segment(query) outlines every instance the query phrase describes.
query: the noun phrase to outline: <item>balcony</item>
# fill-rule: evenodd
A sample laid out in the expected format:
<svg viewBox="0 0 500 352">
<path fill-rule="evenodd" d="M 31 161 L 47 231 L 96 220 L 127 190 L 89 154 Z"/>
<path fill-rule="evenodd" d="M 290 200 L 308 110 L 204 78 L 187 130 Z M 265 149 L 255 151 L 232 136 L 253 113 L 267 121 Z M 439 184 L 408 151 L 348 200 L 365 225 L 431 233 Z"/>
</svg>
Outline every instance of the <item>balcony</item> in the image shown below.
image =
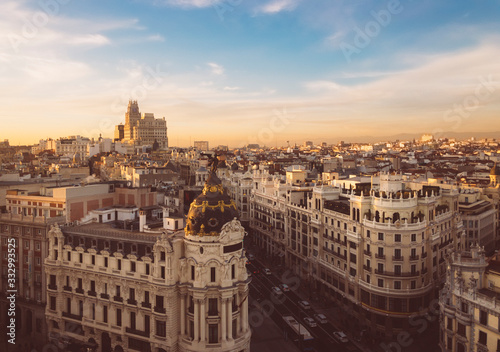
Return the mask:
<svg viewBox="0 0 500 352">
<path fill-rule="evenodd" d="M 136 306 L 137 304 L 137 300 L 133 299 L 127 299 L 127 304 Z"/>
<path fill-rule="evenodd" d="M 143 308 L 147 308 L 150 309 L 151 307 L 151 303 L 149 302 L 142 302 L 141 304 Z"/>
<path fill-rule="evenodd" d="M 367 271 L 372 272 L 372 267 L 371 267 L 364 265 L 363 264 L 363 269 Z"/>
<path fill-rule="evenodd" d="M 114 301 L 119 302 L 123 302 L 123 297 L 117 296 L 115 296 L 113 297 Z"/>
<path fill-rule="evenodd" d="M 66 291 L 71 292 L 72 291 L 72 287 L 70 286 L 63 286 L 63 290 Z"/>
<path fill-rule="evenodd" d="M 75 292 L 79 294 L 84 294 L 84 292 L 83 288 L 77 288 L 76 287 Z"/>
<path fill-rule="evenodd" d="M 393 256 L 392 259 L 394 261 L 404 261 L 404 256 Z"/>
<path fill-rule="evenodd" d="M 90 291 L 89 289 L 88 294 L 90 296 L 96 297 L 97 295 L 98 294 L 94 291 Z"/>
<path fill-rule="evenodd" d="M 429 269 L 425 268 L 423 269 L 422 270 L 422 275 L 426 274 L 428 271 L 428 270 Z"/>
<path fill-rule="evenodd" d="M 375 270 L 375 274 L 379 275 L 395 277 L 412 277 L 419 276 L 420 272 L 419 271 L 413 272 L 395 272 L 383 271 L 376 269 Z"/>
<path fill-rule="evenodd" d="M 70 319 L 81 321 L 82 320 L 82 316 L 81 315 L 77 315 L 70 313 L 66 312 L 64 312 L 63 311 L 62 316 Z"/>
<path fill-rule="evenodd" d="M 100 296 L 102 299 L 109 299 L 110 295 L 109 297 L 109 294 L 105 293 L 101 293 Z"/>
<path fill-rule="evenodd" d="M 57 285 L 55 284 L 49 284 L 48 287 L 48 289 L 53 290 L 57 290 Z"/>
<path fill-rule="evenodd" d="M 410 256 L 410 261 L 412 261 L 419 260 L 420 258 L 420 256 L 418 255 L 414 255 L 416 256 Z"/>
<path fill-rule="evenodd" d="M 155 305 L 154 312 L 159 313 L 165 314 L 166 313 L 166 309 L 164 307 L 160 307 L 156 306 Z"/>
<path fill-rule="evenodd" d="M 372 252 L 370 251 L 364 250 L 364 254 L 370 256 L 372 255 Z"/>
<path fill-rule="evenodd" d="M 377 259 L 386 259 L 386 256 L 383 254 L 376 253 L 375 256 Z"/>
<path fill-rule="evenodd" d="M 426 252 L 422 254 L 422 258 L 426 258 L 427 256 L 427 252 Z"/>
<path fill-rule="evenodd" d="M 125 329 L 126 333 L 128 333 L 144 337 L 149 338 L 150 334 L 150 332 L 148 331 L 142 331 L 127 327 Z"/>
</svg>

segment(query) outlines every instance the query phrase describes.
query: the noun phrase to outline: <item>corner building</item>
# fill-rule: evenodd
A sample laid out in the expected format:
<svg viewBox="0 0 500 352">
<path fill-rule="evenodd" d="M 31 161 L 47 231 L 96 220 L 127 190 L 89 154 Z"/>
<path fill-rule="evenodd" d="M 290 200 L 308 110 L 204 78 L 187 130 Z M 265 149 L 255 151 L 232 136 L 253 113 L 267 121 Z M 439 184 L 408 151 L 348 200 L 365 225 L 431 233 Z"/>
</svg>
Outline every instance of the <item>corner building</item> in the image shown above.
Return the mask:
<svg viewBox="0 0 500 352">
<path fill-rule="evenodd" d="M 207 179 L 202 193 L 191 205 L 184 231 L 176 229 L 172 219 L 164 218 L 164 228 L 158 231 L 136 232 L 113 228 L 102 224 L 92 224 L 67 228 L 53 227 L 49 233 L 49 255 L 46 260 L 47 286 L 47 306 L 46 313 L 49 332 L 65 336 L 97 351 L 150 351 L 154 352 L 183 351 L 250 351 L 250 331 L 248 321 L 248 308 L 249 280 L 245 266 L 246 258 L 243 251 L 244 229 L 239 222 L 235 204 L 230 199 L 217 176 L 212 172 Z"/>
<path fill-rule="evenodd" d="M 283 262 L 301 278 L 303 287 L 311 296 L 315 295 L 341 303 L 347 310 L 357 328 L 366 329 L 373 335 L 390 340 L 401 331 L 416 333 L 416 327 L 411 325 L 409 320 L 410 316 L 426 314 L 432 301 L 438 298 L 438 292 L 444 282 L 446 270 L 445 257 L 447 249 L 458 249 L 463 228 L 458 207 L 458 190 L 404 180 L 402 175 L 382 173 L 378 176 L 356 182 L 351 189 L 344 187 L 342 179 L 334 186 L 320 183 L 305 182 L 305 177 L 300 171 L 288 172 L 286 180 L 254 169 L 251 205 L 251 219 L 250 226 L 254 242 L 277 263 Z"/>
</svg>

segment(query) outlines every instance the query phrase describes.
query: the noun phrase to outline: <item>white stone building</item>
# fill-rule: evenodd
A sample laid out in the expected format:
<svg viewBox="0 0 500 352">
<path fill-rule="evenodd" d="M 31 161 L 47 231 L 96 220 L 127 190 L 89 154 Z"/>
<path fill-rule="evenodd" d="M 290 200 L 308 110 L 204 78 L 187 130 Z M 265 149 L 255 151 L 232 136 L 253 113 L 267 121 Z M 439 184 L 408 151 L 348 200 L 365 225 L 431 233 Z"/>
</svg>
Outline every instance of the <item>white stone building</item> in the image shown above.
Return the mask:
<svg viewBox="0 0 500 352">
<path fill-rule="evenodd" d="M 63 228 L 53 227 L 49 233 L 49 255 L 45 262 L 47 277 L 47 304 L 46 313 L 49 331 L 66 337 L 99 351 L 150 351 L 154 352 L 177 351 L 249 351 L 251 333 L 248 322 L 248 309 L 249 279 L 246 272 L 243 245 L 244 230 L 237 218 L 236 206 L 226 193 L 219 179 L 212 173 L 206 182 L 203 192 L 191 205 L 184 231 L 182 231 L 182 219 L 164 218 L 163 228 L 155 231 L 145 228 L 145 214 L 141 212 L 140 228 L 143 232 L 120 230 L 105 224 L 94 224 Z"/>
</svg>

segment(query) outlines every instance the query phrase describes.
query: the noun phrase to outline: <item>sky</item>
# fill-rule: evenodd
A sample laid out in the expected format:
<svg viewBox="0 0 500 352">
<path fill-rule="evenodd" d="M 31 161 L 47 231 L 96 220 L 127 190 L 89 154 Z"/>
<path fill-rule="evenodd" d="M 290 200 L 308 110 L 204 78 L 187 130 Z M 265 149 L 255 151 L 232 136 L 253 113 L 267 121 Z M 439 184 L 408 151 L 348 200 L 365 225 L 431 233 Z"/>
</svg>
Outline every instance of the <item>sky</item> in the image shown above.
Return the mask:
<svg viewBox="0 0 500 352">
<path fill-rule="evenodd" d="M 114 126 L 123 122 L 129 99 L 138 100 L 140 111 L 167 119 L 169 146 L 189 146 L 196 140 L 208 140 L 211 146 L 226 145 L 237 147 L 250 143 L 270 146 L 307 141 L 333 143 L 409 133 L 432 133 L 437 136 L 452 132 L 500 131 L 500 0 L 377 0 L 28 0 L 1 0 L 0 9 L 0 140 L 9 139 L 11 145 L 36 143 L 41 139 L 73 135 L 113 137 Z"/>
</svg>

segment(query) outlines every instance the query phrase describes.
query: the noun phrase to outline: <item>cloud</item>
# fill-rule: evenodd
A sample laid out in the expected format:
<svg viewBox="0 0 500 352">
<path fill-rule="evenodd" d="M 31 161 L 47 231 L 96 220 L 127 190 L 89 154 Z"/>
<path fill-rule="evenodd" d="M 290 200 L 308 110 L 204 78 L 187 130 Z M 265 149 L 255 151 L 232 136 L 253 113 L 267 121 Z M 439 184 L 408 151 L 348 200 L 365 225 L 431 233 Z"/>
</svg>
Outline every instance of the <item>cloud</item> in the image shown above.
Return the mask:
<svg viewBox="0 0 500 352">
<path fill-rule="evenodd" d="M 224 67 L 218 64 L 211 62 L 206 64 L 211 68 L 211 72 L 216 75 L 220 75 L 224 74 Z"/>
<path fill-rule="evenodd" d="M 146 38 L 147 41 L 158 42 L 163 42 L 165 41 L 164 37 L 159 34 L 153 34 L 155 35 L 151 35 Z"/>
<path fill-rule="evenodd" d="M 272 1 L 258 8 L 258 11 L 263 13 L 272 14 L 278 13 L 284 11 L 291 11 L 295 9 L 301 0 L 272 0 Z"/>
<path fill-rule="evenodd" d="M 242 89 L 239 87 L 235 86 L 233 87 L 227 86 L 223 88 L 223 90 L 228 91 L 236 91 Z"/>
<path fill-rule="evenodd" d="M 71 43 L 75 45 L 85 45 L 100 46 L 110 44 L 110 42 L 109 38 L 99 34 L 88 34 L 90 35 L 85 35 L 76 37 L 71 40 Z"/>
<path fill-rule="evenodd" d="M 157 5 L 163 5 L 179 7 L 184 8 L 204 8 L 212 6 L 217 4 L 223 2 L 223 0 L 154 0 L 153 3 Z"/>
</svg>

